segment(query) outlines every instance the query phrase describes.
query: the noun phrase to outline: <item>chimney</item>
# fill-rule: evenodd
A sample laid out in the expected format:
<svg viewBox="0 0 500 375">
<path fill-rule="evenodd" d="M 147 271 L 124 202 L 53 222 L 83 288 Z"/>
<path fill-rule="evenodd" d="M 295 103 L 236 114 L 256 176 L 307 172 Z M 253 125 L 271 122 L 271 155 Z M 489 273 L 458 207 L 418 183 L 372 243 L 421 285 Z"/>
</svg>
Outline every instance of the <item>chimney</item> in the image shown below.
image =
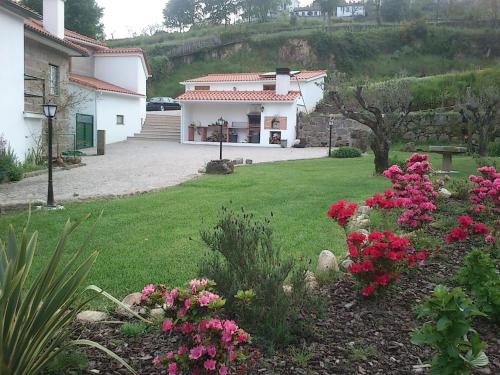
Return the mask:
<svg viewBox="0 0 500 375">
<path fill-rule="evenodd" d="M 65 15 L 65 0 L 43 0 L 43 26 L 45 30 L 55 35 L 60 39 L 64 39 L 64 33 L 65 23 L 64 19 Z"/>
<path fill-rule="evenodd" d="M 279 95 L 287 95 L 290 91 L 291 87 L 290 70 L 289 68 L 277 68 L 276 71 L 276 94 Z"/>
</svg>

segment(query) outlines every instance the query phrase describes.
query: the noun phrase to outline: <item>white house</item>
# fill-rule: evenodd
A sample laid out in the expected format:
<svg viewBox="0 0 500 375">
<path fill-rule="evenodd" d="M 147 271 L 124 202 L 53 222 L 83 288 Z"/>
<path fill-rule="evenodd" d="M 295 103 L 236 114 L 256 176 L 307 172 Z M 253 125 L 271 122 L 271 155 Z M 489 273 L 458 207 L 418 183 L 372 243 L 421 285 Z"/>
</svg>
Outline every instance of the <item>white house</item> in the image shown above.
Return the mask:
<svg viewBox="0 0 500 375">
<path fill-rule="evenodd" d="M 365 6 L 361 3 L 348 3 L 348 4 L 341 6 L 337 6 L 336 12 L 336 16 L 339 17 L 347 17 L 362 16 L 366 16 Z"/>
<path fill-rule="evenodd" d="M 291 12 L 296 8 L 300 7 L 300 1 L 298 0 L 280 0 L 279 4 L 278 5 L 278 11 L 285 12 Z"/>
<path fill-rule="evenodd" d="M 0 133 L 9 143 L 19 158 L 23 159 L 36 142 L 36 138 L 43 136 L 44 117 L 41 113 L 41 104 L 50 100 L 59 105 L 60 110 L 56 116 L 56 129 L 64 141 L 57 140 L 57 151 L 74 147 L 75 139 L 77 148 L 95 146 L 97 130 L 106 130 L 106 143 L 122 141 L 140 130 L 145 117 L 146 81 L 150 75 L 147 61 L 141 48 L 110 48 L 106 44 L 64 28 L 64 0 L 42 0 L 44 17 L 12 0 L 0 0 L 0 80 L 2 87 L 0 94 L 0 108 L 6 120 L 0 122 Z"/>
<path fill-rule="evenodd" d="M 310 5 L 312 6 L 300 7 L 295 7 L 293 10 L 293 14 L 298 17 L 308 17 L 306 18 L 315 17 L 320 17 L 322 16 L 322 12 L 320 8 L 319 7 L 315 5 Z"/>
<path fill-rule="evenodd" d="M 297 116 L 299 112 L 309 112 L 314 110 L 318 102 L 324 97 L 324 82 L 327 75 L 325 71 L 291 71 L 287 68 L 278 68 L 276 72 L 264 73 L 248 73 L 212 74 L 182 82 L 186 92 L 177 98 L 181 104 L 181 143 L 207 143 L 220 141 L 220 127 L 217 122 L 221 117 L 224 121 L 222 136 L 224 142 L 241 145 L 279 146 L 286 139 L 286 146 L 292 146 L 296 138 Z"/>
</svg>

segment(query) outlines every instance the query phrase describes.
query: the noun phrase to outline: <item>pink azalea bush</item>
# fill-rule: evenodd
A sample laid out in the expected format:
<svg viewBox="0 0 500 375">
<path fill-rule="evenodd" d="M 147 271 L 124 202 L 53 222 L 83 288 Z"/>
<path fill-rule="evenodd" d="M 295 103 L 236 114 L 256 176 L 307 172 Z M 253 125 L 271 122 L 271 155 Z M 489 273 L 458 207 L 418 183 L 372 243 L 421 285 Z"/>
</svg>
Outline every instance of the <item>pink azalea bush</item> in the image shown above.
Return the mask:
<svg viewBox="0 0 500 375">
<path fill-rule="evenodd" d="M 461 242 L 466 241 L 469 237 L 474 236 L 483 236 L 486 243 L 495 243 L 495 238 L 493 234 L 485 224 L 480 222 L 476 222 L 468 215 L 460 215 L 457 220 L 459 226 L 451 228 L 445 236 L 445 243 Z"/>
<path fill-rule="evenodd" d="M 474 205 L 472 209 L 474 212 L 479 213 L 486 211 L 492 212 L 494 214 L 500 213 L 500 173 L 492 166 L 484 166 L 479 168 L 480 176 L 472 175 L 468 179 L 477 185 L 469 189 L 470 199 Z"/>
<path fill-rule="evenodd" d="M 383 195 L 377 193 L 373 196 L 365 201 L 367 206 L 387 209 L 402 208 L 403 212 L 399 215 L 398 224 L 409 229 L 415 229 L 420 227 L 424 224 L 432 221 L 432 214 L 436 209 L 434 202 L 438 195 L 428 175 L 431 170 L 431 166 L 428 160 L 428 156 L 423 154 L 412 154 L 406 161 L 407 167 L 405 173 L 398 165 L 394 165 L 383 172 L 384 176 L 390 179 L 393 185 L 392 189 L 387 190 Z"/>
<path fill-rule="evenodd" d="M 168 375 L 187 373 L 194 374 L 212 374 L 227 375 L 240 363 L 244 361 L 245 344 L 249 343 L 251 335 L 239 328 L 235 321 L 219 318 L 219 311 L 225 305 L 225 300 L 213 291 L 214 282 L 204 279 L 197 279 L 189 281 L 187 287 L 169 289 L 162 285 L 149 284 L 144 287 L 141 299 L 143 305 L 150 308 L 161 305 L 165 312 L 165 318 L 162 323 L 161 329 L 166 334 L 177 334 L 180 338 L 180 343 L 176 351 L 171 351 L 154 358 L 154 364 L 165 368 Z"/>
</svg>

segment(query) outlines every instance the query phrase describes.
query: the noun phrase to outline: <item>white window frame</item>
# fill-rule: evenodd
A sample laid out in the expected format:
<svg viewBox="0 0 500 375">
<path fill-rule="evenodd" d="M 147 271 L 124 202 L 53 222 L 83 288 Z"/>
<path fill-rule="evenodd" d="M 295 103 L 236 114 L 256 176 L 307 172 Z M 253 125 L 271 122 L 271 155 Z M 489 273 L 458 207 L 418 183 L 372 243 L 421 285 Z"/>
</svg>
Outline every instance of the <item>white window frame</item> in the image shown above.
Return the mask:
<svg viewBox="0 0 500 375">
<path fill-rule="evenodd" d="M 58 96 L 60 93 L 60 70 L 59 66 L 53 64 L 49 64 L 48 77 L 48 85 L 49 95 L 54 96 Z"/>
</svg>

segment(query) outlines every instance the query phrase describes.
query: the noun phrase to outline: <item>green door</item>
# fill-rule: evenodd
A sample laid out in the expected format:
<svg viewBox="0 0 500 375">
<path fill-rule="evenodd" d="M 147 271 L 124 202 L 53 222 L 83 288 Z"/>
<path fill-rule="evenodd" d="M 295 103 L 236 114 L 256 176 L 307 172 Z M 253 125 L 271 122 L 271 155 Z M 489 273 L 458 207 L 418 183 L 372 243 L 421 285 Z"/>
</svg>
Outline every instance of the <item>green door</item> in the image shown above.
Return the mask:
<svg viewBox="0 0 500 375">
<path fill-rule="evenodd" d="M 94 123 L 94 117 L 90 115 L 76 114 L 76 145 L 77 149 L 89 148 L 94 146 L 94 126 L 93 121 Z"/>
</svg>

